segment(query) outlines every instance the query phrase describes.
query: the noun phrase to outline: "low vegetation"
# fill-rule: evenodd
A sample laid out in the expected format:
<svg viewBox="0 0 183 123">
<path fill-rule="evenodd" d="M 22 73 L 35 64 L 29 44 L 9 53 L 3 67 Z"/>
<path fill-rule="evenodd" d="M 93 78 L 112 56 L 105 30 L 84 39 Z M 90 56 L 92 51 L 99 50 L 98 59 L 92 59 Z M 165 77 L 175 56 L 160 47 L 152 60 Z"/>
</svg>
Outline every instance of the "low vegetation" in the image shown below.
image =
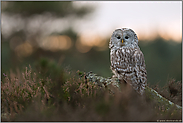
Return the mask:
<svg viewBox="0 0 183 123">
<path fill-rule="evenodd" d="M 149 99 L 149 97 L 145 96 L 141 96 L 134 91 L 129 91 L 129 88 L 120 90 L 114 87 L 115 94 L 107 89 L 103 88 L 92 82 L 86 81 L 85 76 L 80 71 L 74 72 L 69 69 L 65 69 L 61 66 L 52 61 L 42 58 L 36 63 L 33 68 L 30 65 L 23 70 L 22 71 L 18 70 L 15 72 L 11 71 L 8 73 L 2 73 L 1 86 L 1 120 L 4 121 L 181 121 L 182 117 L 182 110 L 175 111 L 174 108 L 172 108 L 166 112 L 163 107 L 157 107 L 154 101 Z M 157 91 L 163 96 L 173 102 L 179 105 L 182 105 L 182 82 L 177 82 L 172 79 L 168 83 L 164 88 L 159 88 L 158 86 L 152 87 Z"/>
</svg>

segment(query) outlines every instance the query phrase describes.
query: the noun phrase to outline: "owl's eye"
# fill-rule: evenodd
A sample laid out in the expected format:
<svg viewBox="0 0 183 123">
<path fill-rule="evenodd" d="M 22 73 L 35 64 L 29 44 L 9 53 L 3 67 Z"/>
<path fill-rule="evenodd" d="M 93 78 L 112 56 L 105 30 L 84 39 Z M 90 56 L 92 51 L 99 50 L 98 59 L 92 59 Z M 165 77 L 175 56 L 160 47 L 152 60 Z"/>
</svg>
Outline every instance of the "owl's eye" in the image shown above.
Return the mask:
<svg viewBox="0 0 183 123">
<path fill-rule="evenodd" d="M 121 37 L 119 36 L 117 36 L 117 39 L 121 39 Z"/>
<path fill-rule="evenodd" d="M 125 39 L 128 39 L 130 37 L 126 36 L 125 35 Z"/>
</svg>

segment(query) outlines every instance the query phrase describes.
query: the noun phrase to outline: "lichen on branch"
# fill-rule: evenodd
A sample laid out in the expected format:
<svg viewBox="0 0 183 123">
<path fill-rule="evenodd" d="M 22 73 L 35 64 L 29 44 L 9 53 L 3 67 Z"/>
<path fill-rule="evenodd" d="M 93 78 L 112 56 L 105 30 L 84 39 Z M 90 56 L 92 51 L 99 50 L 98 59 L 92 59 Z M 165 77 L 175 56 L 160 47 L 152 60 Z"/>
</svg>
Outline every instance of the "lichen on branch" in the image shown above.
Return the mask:
<svg viewBox="0 0 183 123">
<path fill-rule="evenodd" d="M 181 109 L 182 111 L 182 107 L 170 101 L 159 94 L 158 92 L 151 88 L 147 86 L 146 86 L 144 94 L 146 96 L 151 100 L 155 102 L 158 105 L 156 106 L 161 106 L 161 107 L 163 106 L 165 110 L 169 110 L 169 109 L 174 107 L 176 109 Z M 110 86 L 108 85 L 110 85 L 114 86 L 120 89 L 120 83 L 118 79 L 116 78 L 111 78 L 113 77 L 106 78 L 98 75 L 92 72 L 89 72 L 85 74 L 85 79 L 90 82 L 94 82 L 100 86 L 103 87 L 108 88 L 110 91 Z"/>
</svg>

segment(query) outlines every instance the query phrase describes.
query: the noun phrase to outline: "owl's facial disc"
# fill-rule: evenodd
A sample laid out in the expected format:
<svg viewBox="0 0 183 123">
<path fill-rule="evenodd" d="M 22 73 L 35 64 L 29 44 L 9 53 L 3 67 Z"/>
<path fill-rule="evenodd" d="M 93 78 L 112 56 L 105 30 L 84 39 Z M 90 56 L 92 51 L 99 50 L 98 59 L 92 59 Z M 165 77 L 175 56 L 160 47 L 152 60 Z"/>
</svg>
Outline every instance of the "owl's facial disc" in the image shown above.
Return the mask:
<svg viewBox="0 0 183 123">
<path fill-rule="evenodd" d="M 123 47 L 128 47 L 134 45 L 132 46 L 138 47 L 138 39 L 134 31 L 130 29 L 126 28 L 121 28 L 123 29 L 116 29 L 113 33 L 111 37 L 110 42 L 109 48 L 112 48 L 117 49 Z"/>
</svg>

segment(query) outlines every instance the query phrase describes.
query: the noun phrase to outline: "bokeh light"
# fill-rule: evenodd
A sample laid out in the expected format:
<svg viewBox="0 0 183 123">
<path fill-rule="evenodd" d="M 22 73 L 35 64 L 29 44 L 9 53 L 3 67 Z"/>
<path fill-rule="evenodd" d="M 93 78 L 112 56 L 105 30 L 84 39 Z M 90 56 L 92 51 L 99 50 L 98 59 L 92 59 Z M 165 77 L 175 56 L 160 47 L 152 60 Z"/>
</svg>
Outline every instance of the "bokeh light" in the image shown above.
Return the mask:
<svg viewBox="0 0 183 123">
<path fill-rule="evenodd" d="M 55 52 L 59 50 L 68 50 L 72 45 L 72 43 L 70 37 L 69 37 L 65 35 L 55 35 L 51 36 L 43 37 L 39 42 L 40 47 L 41 47 L 46 50 L 51 50 L 49 51 Z"/>
<path fill-rule="evenodd" d="M 23 43 L 22 44 L 17 46 L 15 49 L 15 51 L 19 57 L 26 57 L 32 54 L 33 50 L 32 46 L 27 42 Z"/>
</svg>

